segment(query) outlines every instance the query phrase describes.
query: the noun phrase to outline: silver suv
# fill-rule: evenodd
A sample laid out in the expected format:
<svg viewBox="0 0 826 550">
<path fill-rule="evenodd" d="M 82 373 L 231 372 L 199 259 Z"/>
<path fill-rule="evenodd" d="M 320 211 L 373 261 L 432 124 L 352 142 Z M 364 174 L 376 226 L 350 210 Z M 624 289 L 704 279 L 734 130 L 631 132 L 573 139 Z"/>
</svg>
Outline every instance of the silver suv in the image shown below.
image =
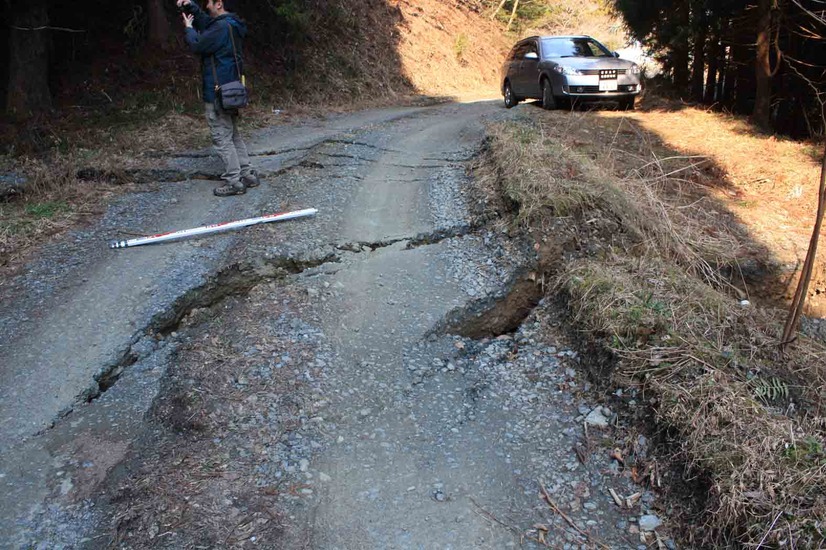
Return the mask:
<svg viewBox="0 0 826 550">
<path fill-rule="evenodd" d="M 641 92 L 640 67 L 631 61 L 619 59 L 618 55 L 590 36 L 534 36 L 522 40 L 513 47 L 502 67 L 501 88 L 506 108 L 511 108 L 524 99 L 540 99 L 545 110 L 571 106 L 571 100 L 598 101 L 615 101 L 621 109 L 629 110 L 634 108 L 635 97 Z"/>
</svg>

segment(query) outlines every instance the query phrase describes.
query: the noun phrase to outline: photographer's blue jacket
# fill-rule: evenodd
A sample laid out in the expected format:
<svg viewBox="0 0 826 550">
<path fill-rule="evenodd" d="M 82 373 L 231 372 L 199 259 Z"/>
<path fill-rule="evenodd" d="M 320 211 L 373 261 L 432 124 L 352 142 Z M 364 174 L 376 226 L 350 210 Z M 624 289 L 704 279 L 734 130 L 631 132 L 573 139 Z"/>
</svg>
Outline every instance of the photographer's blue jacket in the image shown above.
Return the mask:
<svg viewBox="0 0 826 550">
<path fill-rule="evenodd" d="M 224 14 L 213 19 L 199 7 L 193 0 L 187 7 L 187 12 L 194 16 L 193 28 L 186 28 L 186 40 L 193 52 L 201 55 L 202 63 L 203 97 L 204 101 L 211 103 L 215 101 L 215 79 L 213 73 L 212 59 L 215 58 L 215 66 L 219 85 L 234 81 L 240 80 L 243 68 L 242 44 L 247 32 L 246 24 L 231 13 Z M 237 57 L 237 66 L 233 54 L 233 49 L 229 33 L 230 25 L 232 29 Z M 242 70 L 239 75 L 238 66 Z"/>
</svg>

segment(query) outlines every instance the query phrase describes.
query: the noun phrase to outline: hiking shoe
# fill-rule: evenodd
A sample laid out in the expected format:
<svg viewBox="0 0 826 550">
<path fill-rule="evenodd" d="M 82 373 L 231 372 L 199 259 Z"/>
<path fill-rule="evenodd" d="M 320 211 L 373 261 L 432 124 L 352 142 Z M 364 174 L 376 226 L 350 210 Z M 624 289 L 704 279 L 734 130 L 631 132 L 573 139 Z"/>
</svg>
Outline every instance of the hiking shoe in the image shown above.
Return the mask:
<svg viewBox="0 0 826 550">
<path fill-rule="evenodd" d="M 244 185 L 248 188 L 253 188 L 259 186 L 261 182 L 256 172 L 251 171 L 250 173 L 244 176 L 241 176 L 241 180 Z"/>
<path fill-rule="evenodd" d="M 246 186 L 241 181 L 236 183 L 227 183 L 219 187 L 215 188 L 213 192 L 215 196 L 221 197 L 244 194 L 246 191 Z"/>
</svg>

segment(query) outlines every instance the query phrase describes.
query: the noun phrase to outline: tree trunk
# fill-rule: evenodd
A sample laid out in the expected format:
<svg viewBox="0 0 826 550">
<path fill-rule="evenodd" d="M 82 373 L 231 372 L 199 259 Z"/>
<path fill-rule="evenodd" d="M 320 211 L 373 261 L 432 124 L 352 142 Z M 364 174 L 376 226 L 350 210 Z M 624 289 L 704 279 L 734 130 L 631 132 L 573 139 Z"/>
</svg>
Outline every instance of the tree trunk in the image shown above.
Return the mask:
<svg viewBox="0 0 826 550">
<path fill-rule="evenodd" d="M 719 91 L 717 95 L 717 100 L 721 102 L 724 107 L 731 108 L 734 103 L 734 93 L 736 77 L 736 69 L 734 57 L 735 43 L 734 38 L 735 34 L 732 28 L 732 22 L 727 18 L 723 23 L 722 37 L 721 41 L 722 55 L 721 77 L 718 85 Z"/>
<path fill-rule="evenodd" d="M 515 0 L 512 12 L 506 28 L 507 31 L 509 31 L 514 20 L 516 16 L 517 10 L 519 4 L 519 0 Z"/>
<path fill-rule="evenodd" d="M 170 36 L 170 24 L 163 6 L 163 0 L 147 0 L 148 18 L 148 41 L 149 45 L 157 47 L 162 47 L 167 44 Z"/>
<path fill-rule="evenodd" d="M 727 93 L 726 88 L 728 84 L 727 79 L 729 76 L 729 54 L 725 43 L 721 43 L 721 47 L 719 59 L 720 64 L 718 70 L 717 89 L 715 95 L 715 101 L 725 106 L 727 99 L 726 95 Z"/>
<path fill-rule="evenodd" d="M 755 101 L 752 117 L 754 123 L 766 132 L 771 130 L 771 84 L 772 75 L 770 54 L 772 18 L 772 0 L 758 0 L 758 26 L 757 31 L 755 73 L 756 80 Z"/>
<path fill-rule="evenodd" d="M 755 88 L 754 50 L 747 45 L 749 38 L 744 34 L 734 36 L 734 43 L 732 47 L 731 62 L 735 75 L 733 81 L 733 111 L 739 114 L 747 114 L 753 111 L 754 106 Z"/>
<path fill-rule="evenodd" d="M 676 16 L 676 22 L 678 26 L 678 34 L 676 38 L 672 43 L 672 60 L 673 80 L 675 87 L 681 94 L 688 90 L 689 80 L 689 50 L 688 39 L 690 35 L 690 11 L 688 2 L 680 2 L 677 7 Z"/>
<path fill-rule="evenodd" d="M 721 66 L 721 56 L 720 37 L 717 31 L 713 31 L 709 42 L 708 61 L 708 65 L 703 102 L 710 105 L 714 103 L 716 98 L 717 84 L 717 76 Z"/>
<path fill-rule="evenodd" d="M 689 61 L 688 48 L 682 45 L 673 49 L 673 56 L 672 60 L 673 66 L 673 76 L 675 88 L 682 93 L 684 93 L 688 87 L 689 80 L 688 61 Z"/>
<path fill-rule="evenodd" d="M 31 0 L 25 3 L 17 3 L 16 9 L 12 14 L 9 35 L 9 52 L 8 83 L 6 103 L 6 113 L 19 117 L 27 117 L 51 109 L 52 100 L 48 82 L 49 38 L 49 20 L 46 0 Z"/>
<path fill-rule="evenodd" d="M 707 34 L 708 33 L 704 16 L 700 22 L 700 27 L 695 31 L 694 42 L 692 68 L 692 80 L 691 87 L 692 97 L 695 101 L 702 102 L 704 97 L 705 57 Z"/>
</svg>

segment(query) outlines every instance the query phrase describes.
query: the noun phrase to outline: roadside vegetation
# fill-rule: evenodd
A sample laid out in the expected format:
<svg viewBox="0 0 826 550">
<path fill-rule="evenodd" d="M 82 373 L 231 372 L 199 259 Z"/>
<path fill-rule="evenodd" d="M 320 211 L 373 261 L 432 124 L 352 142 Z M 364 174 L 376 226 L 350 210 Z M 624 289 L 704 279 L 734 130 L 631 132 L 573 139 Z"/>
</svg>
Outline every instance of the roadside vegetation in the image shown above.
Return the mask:
<svg viewBox="0 0 826 550">
<path fill-rule="evenodd" d="M 689 499 L 679 499 L 675 513 L 687 526 L 684 541 L 701 548 L 729 545 L 818 548 L 826 544 L 826 417 L 822 416 L 826 399 L 826 345 L 803 335 L 783 356 L 777 349 L 786 313 L 771 295 L 758 296 L 743 275 L 743 264 L 775 265 L 774 251 L 751 230 L 763 220 L 748 222 L 735 214 L 738 195 L 754 191 L 754 183 L 776 175 L 772 169 L 759 173 L 764 164 L 776 163 L 795 174 L 813 175 L 818 167 L 806 144 L 788 142 L 776 147 L 773 139 L 745 130 L 735 118 L 685 108 L 680 114 L 686 126 L 701 125 L 700 132 L 658 136 L 652 132 L 667 114 L 659 110 L 627 116 L 609 112 L 546 112 L 525 105 L 531 116 L 518 122 L 491 126 L 486 156 L 476 171 L 493 197 L 499 196 L 541 250 L 564 250 L 560 258 L 544 259 L 543 265 L 556 265 L 548 292 L 563 295 L 575 332 L 612 357 L 610 371 L 592 373 L 605 387 L 642 389 L 667 465 L 682 472 L 699 506 L 692 510 Z M 742 164 L 736 162 L 743 139 L 776 153 L 768 160 Z M 763 289 L 778 285 L 777 271 L 767 268 L 761 272 Z M 805 186 L 809 198 L 817 178 L 793 182 Z M 707 149 L 708 136 L 714 136 L 714 157 Z M 804 228 L 814 217 L 804 216 L 797 223 Z M 760 236 L 773 232 L 762 226 Z"/>
</svg>

